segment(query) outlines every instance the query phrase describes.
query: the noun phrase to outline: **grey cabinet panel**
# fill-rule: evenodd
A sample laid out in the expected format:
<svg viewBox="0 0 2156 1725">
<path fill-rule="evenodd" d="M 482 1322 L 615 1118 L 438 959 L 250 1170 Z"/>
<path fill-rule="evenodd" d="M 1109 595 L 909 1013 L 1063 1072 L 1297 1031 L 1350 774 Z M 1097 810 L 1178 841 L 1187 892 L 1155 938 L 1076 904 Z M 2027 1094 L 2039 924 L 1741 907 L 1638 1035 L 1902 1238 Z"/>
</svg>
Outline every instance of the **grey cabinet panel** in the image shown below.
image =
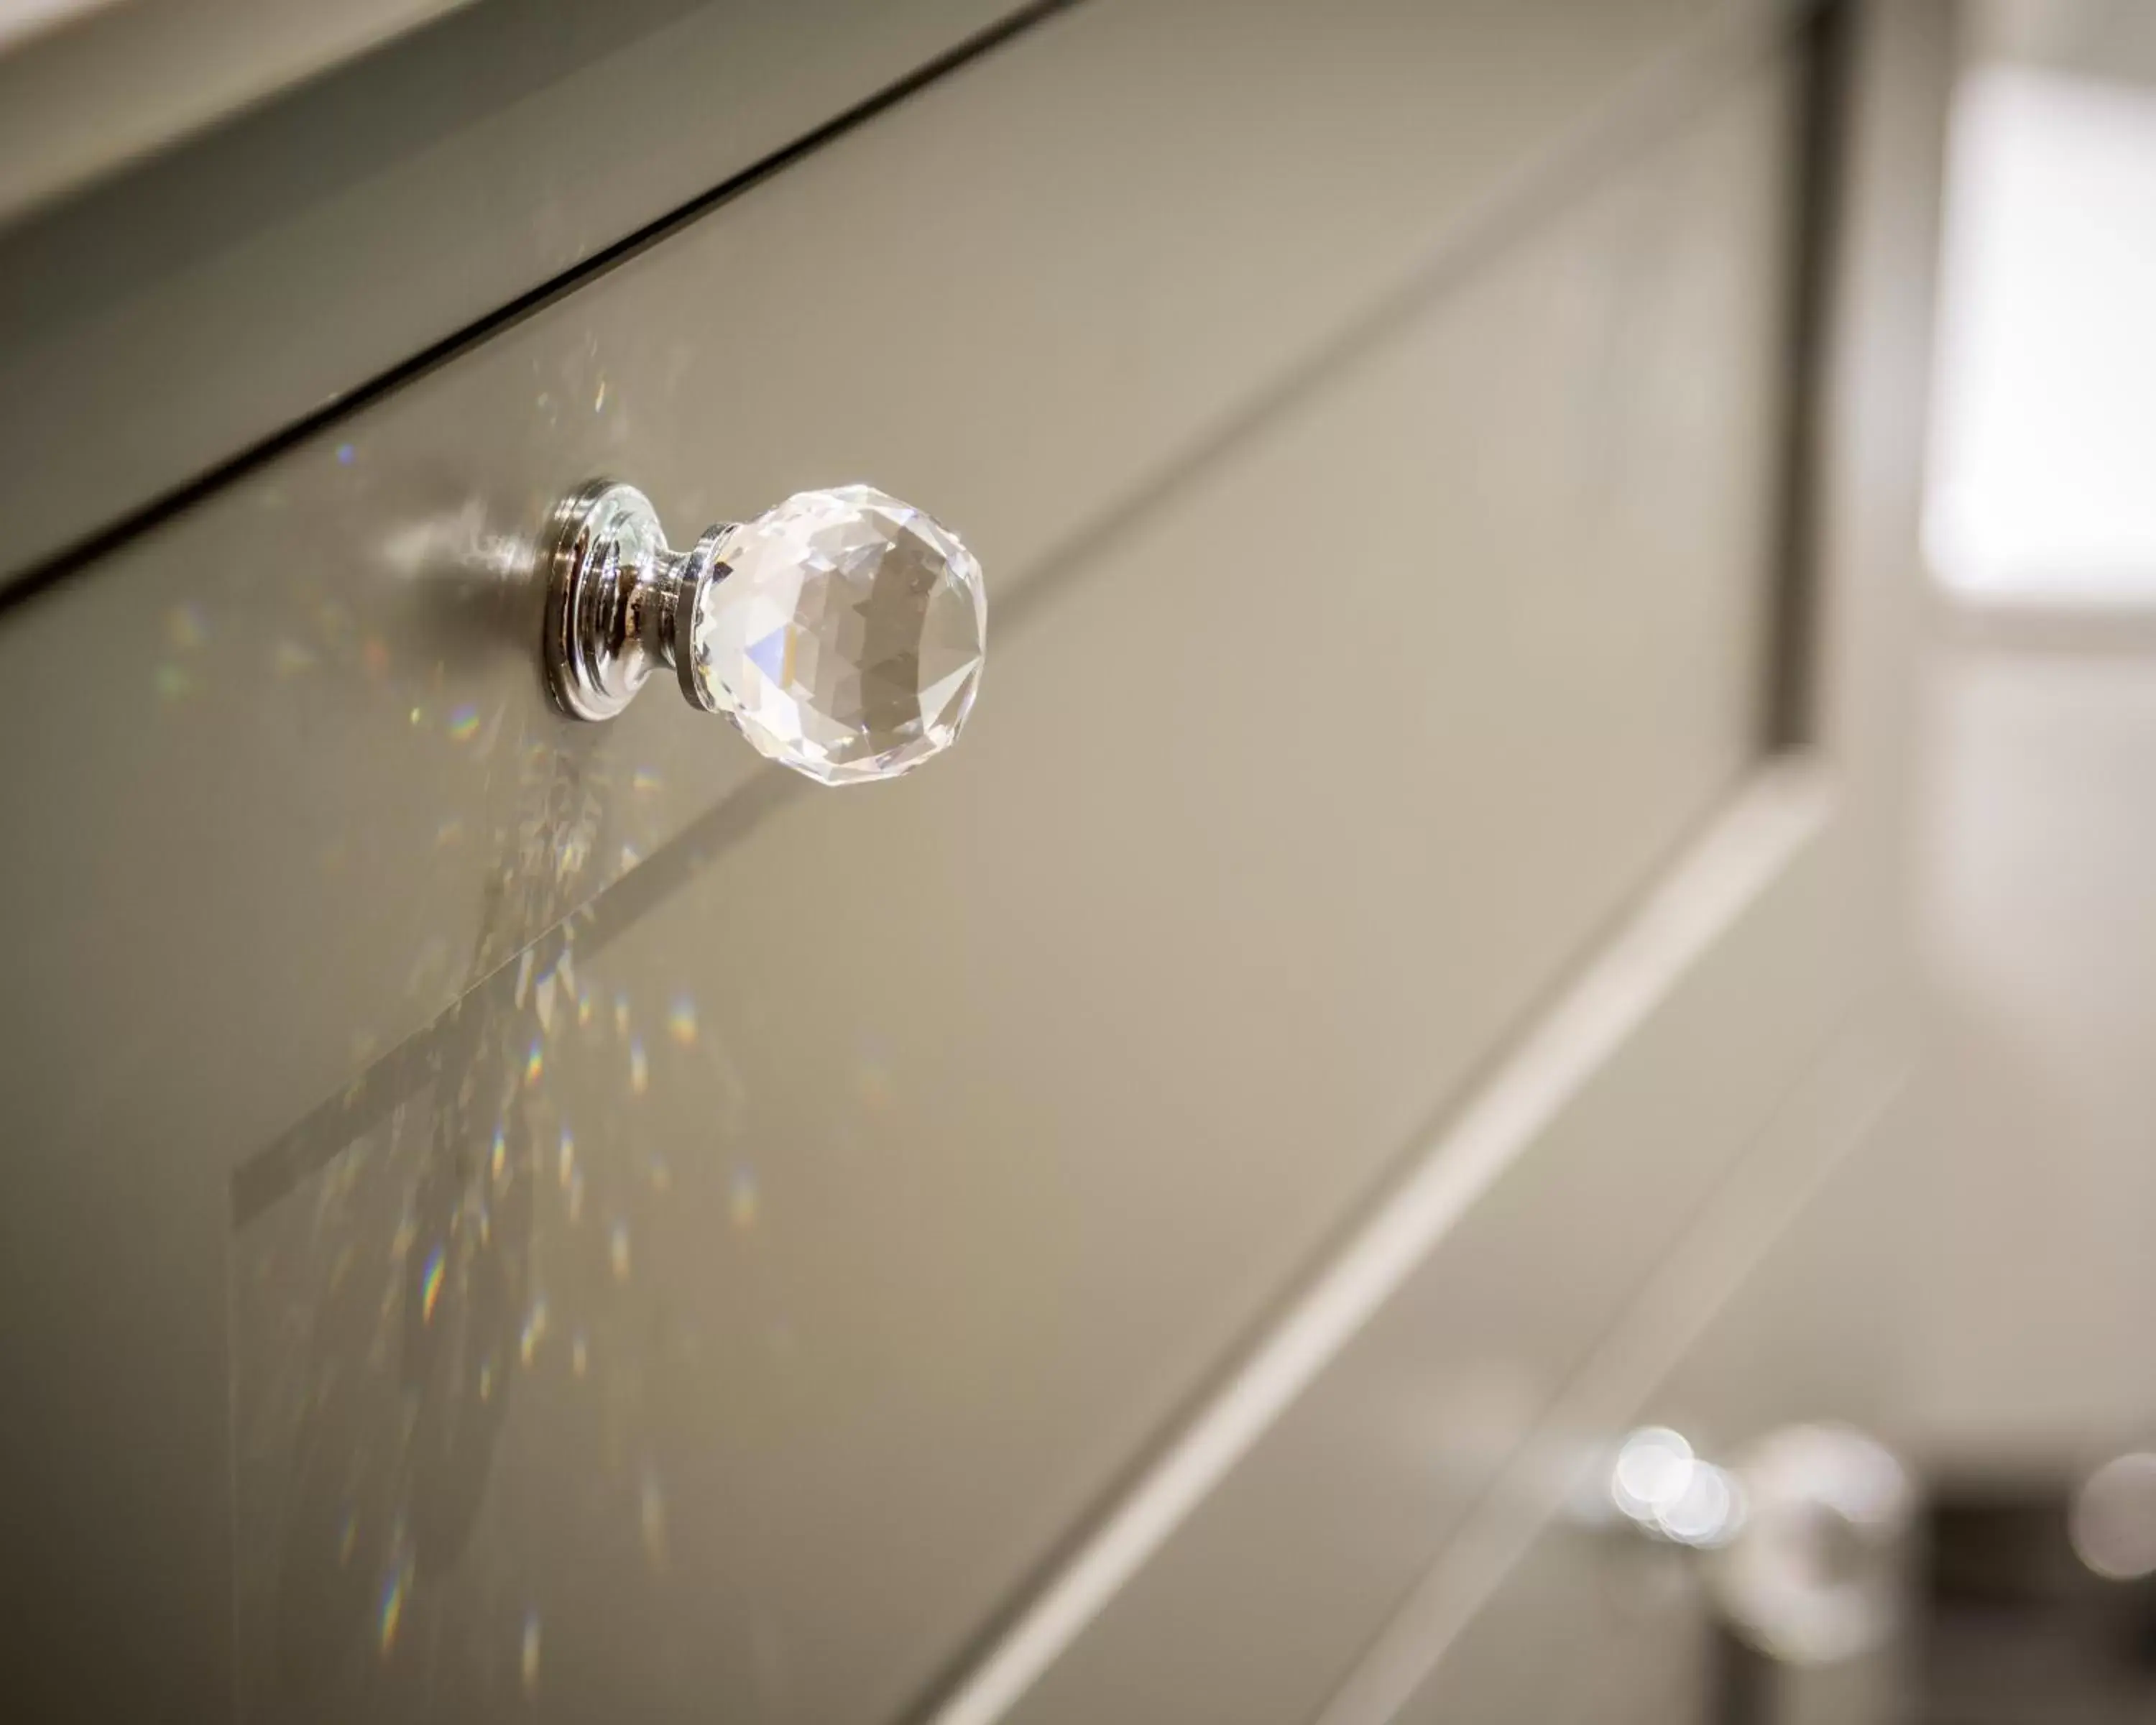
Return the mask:
<svg viewBox="0 0 2156 1725">
<path fill-rule="evenodd" d="M 1398 1717 L 1644 1719 L 1722 1717 L 1700 1655 L 1710 1640 L 1699 1599 L 1604 1558 L 1607 1529 L 1581 1532 L 1566 1513 L 1623 1430 L 1643 1416 L 1674 1418 L 1719 1454 L 1789 1420 L 1849 1418 L 1890 1436 L 1905 1230 L 1924 1210 L 1921 1159 L 1863 1157 L 1724 1324 L 1708 1324 L 1797 1204 L 1868 1137 L 1907 1063 L 1906 945 L 1899 937 L 1902 775 L 1933 254 L 1950 9 L 1895 3 L 1842 14 L 1805 44 L 1810 112 L 1831 123 L 1835 244 L 1823 274 L 1810 479 L 1795 501 L 1806 523 L 1816 660 L 1810 746 L 1765 771 L 1459 1098 L 1379 1206 L 1340 1241 L 1004 1623 L 935 1714 L 941 1725 L 1024 1720 L 1322 1718 L 1327 1725 L 1373 1725 Z M 1776 1717 L 1872 1718 L 1890 1694 L 1869 1661 L 1799 1691 L 1775 1685 Z"/>
<path fill-rule="evenodd" d="M 1098 1719 L 1295 1722 L 1315 1716 L 1399 1595 L 1439 1549 L 1476 1497 L 1778 1096 L 1788 1048 L 1823 1036 L 1822 1005 L 1787 957 L 1753 975 L 1741 942 L 1634 1050 L 1630 1064 L 1506 1174 L 1504 1183 L 1447 1235 L 1406 1292 L 1327 1370 L 1019 1704 L 1010 1717 L 1035 1725 Z M 1474 300 L 1531 299 L 1541 282 L 1606 279 L 1608 239 L 1660 229 L 1656 249 L 1758 271 L 1755 306 L 1774 303 L 1772 217 L 1784 181 L 1790 69 L 1774 65 L 1722 96 L 1710 114 L 1634 167 L 1548 236 L 1491 270 Z M 1743 1001 L 1756 1015 L 1753 1034 L 1727 1050 L 1711 1074 L 1690 1075 L 1704 1030 Z M 1502 896 L 1490 890 L 1412 897 L 1420 927 L 1442 927 L 1450 896 L 1464 909 Z M 1515 880 L 1509 901 L 1551 902 Z M 1434 1024 L 1422 1033 L 1432 1054 L 1448 1040 Z M 1413 1022 L 1404 1003 L 1386 1016 Z"/>
<path fill-rule="evenodd" d="M 6 1377 L 42 1418 L 8 1427 L 0 1458 L 41 1491 L 10 1512 L 23 1592 L 8 1614 L 59 1681 L 98 1703 L 221 1695 L 275 1717 L 296 1692 L 347 1716 L 711 1712 L 838 1721 L 882 1717 L 942 1671 L 1749 762 L 1758 746 L 1781 304 L 1779 135 L 1762 110 L 1712 108 L 1716 150 L 1671 146 L 1730 66 L 1705 59 L 1628 130 L 1536 182 L 1562 126 L 1663 57 L 1696 8 L 1085 9 L 1044 25 L 16 611 L 1 641 L 0 773 L 35 819 L 7 835 L 14 964 L 0 1068 L 17 1139 L 0 1240 L 0 1301 L 49 1317 L 7 1332 Z M 952 760 L 882 790 L 814 795 L 655 695 L 610 727 L 576 727 L 545 706 L 518 546 L 560 490 L 612 469 L 685 525 L 855 475 L 921 499 L 965 531 L 991 570 L 993 660 L 973 728 Z"/>
<path fill-rule="evenodd" d="M 1417 1127 L 1746 765 L 1753 744 L 1773 250 L 1771 100 L 1502 259 L 1061 579 L 1013 608 L 973 729 L 952 759 L 884 794 L 788 796 L 678 870 L 666 856 L 639 915 L 633 872 L 536 956 L 466 1007 L 496 1051 L 474 1071 L 453 1059 L 354 1153 L 332 1115 L 244 1164 L 234 1299 L 244 1657 L 270 1686 L 282 1635 L 321 1634 L 353 1661 L 352 1708 L 516 1707 L 526 1615 L 547 1648 L 533 1696 L 567 1718 L 612 1705 L 824 1720 L 883 1717 L 929 1681 L 1361 1200 Z M 436 1322 L 480 1324 L 460 1388 L 429 1379 L 425 1413 L 501 1422 L 465 1473 L 437 1457 L 429 1476 L 470 1508 L 434 1567 L 386 1461 L 354 1535 L 375 1565 L 411 1565 L 400 1632 L 456 1649 L 460 1677 L 377 1654 L 379 1593 L 353 1587 L 326 1621 L 291 1625 L 289 1563 L 328 1564 L 341 1522 L 291 1516 L 292 1479 L 357 1451 L 398 1402 L 396 1311 L 427 1301 L 425 1226 L 398 1242 L 407 1208 L 441 1185 L 520 1231 L 502 1268 L 446 1282 Z M 1217 543 L 1220 521 L 1260 518 L 1273 498 L 1414 495 L 1441 531 L 1406 532 L 1393 508 L 1349 511 L 1326 530 L 1322 569 Z M 1704 393 L 1664 394 L 1648 361 L 1614 422 L 1575 380 L 1611 326 L 1573 298 L 1583 280 L 1643 352 L 1721 350 Z M 1604 464 L 1627 440 L 1657 458 L 1613 488 Z M 1670 264 L 1601 272 L 1650 232 Z M 1684 505 L 1709 459 L 1723 476 L 1712 511 Z M 508 1401 L 499 1413 L 474 1388 L 490 1369 Z M 1328 690 L 1332 639 L 1355 683 Z M 305 1406 L 326 1377 L 350 1404 Z"/>
<path fill-rule="evenodd" d="M 652 701 L 606 728 L 563 722 L 539 685 L 528 541 L 555 499 L 598 472 L 632 478 L 684 531 L 817 483 L 864 477 L 934 508 L 983 557 L 998 619 L 1021 617 L 1033 586 L 1079 580 L 1131 525 L 1417 308 L 1472 274 L 1498 193 L 1541 161 L 1563 123 L 1660 57 L 1697 6 L 1678 0 L 1434 10 L 1378 4 L 1320 21 L 1286 0 L 1269 11 L 1103 7 L 1058 19 L 372 407 L 14 614 L 0 649 L 16 722 L 0 740 L 0 763 L 39 825 L 8 857 L 13 881 L 39 906 L 18 962 L 58 1009 L 46 1047 L 112 1049 L 116 1002 L 131 1004 L 109 1088 L 85 1095 L 66 1064 L 23 1050 L 18 1088 L 28 1118 L 85 1131 L 121 1090 L 178 1096 L 229 1046 L 276 1047 L 278 1070 L 219 1096 L 220 1143 L 258 1143 L 434 1017 L 495 966 L 752 782 L 752 757 Z M 1519 495 L 1538 494 L 1546 454 L 1614 493 L 1660 450 L 1611 428 L 1633 403 L 1744 463 L 1769 431 L 1770 269 L 1738 280 L 1741 253 L 1701 264 L 1694 293 L 1725 295 L 1741 377 L 1695 362 L 1663 372 L 1625 321 L 1650 315 L 1663 260 L 1612 244 L 1625 269 L 1549 290 L 1580 363 L 1515 402 L 1514 365 L 1549 365 L 1532 350 L 1490 352 L 1452 444 L 1470 464 L 1517 461 Z M 1752 557 L 1750 491 L 1687 488 L 1661 531 L 1703 528 Z M 1274 509 L 1209 524 L 1197 552 L 1242 564 L 1281 534 Z M 1348 516 L 1403 509 L 1443 473 L 1432 456 Z M 1314 571 L 1346 492 L 1299 501 Z M 1563 444 L 1532 429 L 1551 410 L 1578 418 Z M 1715 443 L 1681 415 L 1742 414 Z M 1488 584 L 1476 553 L 1448 562 L 1448 579 Z M 1512 521 L 1491 523 L 1496 551 L 1529 555 Z M 1430 80 L 1458 69 L 1457 99 L 1433 104 Z M 1604 154 L 1638 146 L 1637 126 L 1599 141 Z M 230 1016 L 198 1011 L 189 990 L 208 988 Z"/>
<path fill-rule="evenodd" d="M 1019 11 L 1013 0 L 792 0 L 782 7 L 726 0 L 480 0 L 229 119 L 223 126 L 0 231 L 0 513 L 8 522 L 0 584 L 312 415 L 808 135 Z M 168 86 L 221 31 L 248 25 L 131 3 L 0 65 L 0 103 L 27 129 L 39 110 L 58 110 L 59 136 L 103 105 L 125 110 L 106 143 L 166 105 L 126 101 L 133 80 Z M 300 58 L 316 46 L 285 9 L 251 44 L 262 56 Z M 245 75 L 244 54 L 225 55 L 203 89 Z"/>
<path fill-rule="evenodd" d="M 277 0 L 240 0 L 187 16 L 153 8 L 110 6 L 101 0 L 42 0 L 42 3 L 13 7 L 0 28 L 0 223 L 10 222 L 256 102 L 389 41 L 470 0 L 350 0 L 345 4 L 277 3 Z"/>
<path fill-rule="evenodd" d="M 1664 906 L 1698 911 L 1748 855 L 1761 875 L 1688 950 L 1657 947 L 1651 911 L 1628 927 L 1544 1024 L 1555 1046 L 1565 1012 L 1634 990 L 1651 1003 L 1602 1063 L 1562 1085 L 1541 1060 L 1541 1034 L 1432 1142 L 1387 1207 L 1348 1242 L 1146 1485 L 1228 1447 L 1228 1404 L 1286 1371 L 1290 1333 L 1308 1351 L 1431 1214 L 1447 1218 L 1384 1296 L 1187 1504 L 1163 1486 L 1142 1519 L 1129 1497 L 1078 1565 L 1166 1522 L 1155 1543 L 1088 1615 L 1006 1710 L 977 1698 L 1003 1686 L 990 1675 L 940 1716 L 951 1725 L 995 1717 L 1039 1725 L 1088 1720 L 1292 1722 L 1316 1719 L 1347 1685 L 1346 1720 L 1379 1720 L 1397 1670 L 1441 1635 L 1507 1547 L 1524 1545 L 1563 1497 L 1567 1476 L 1640 1417 L 1640 1402 L 1801 1192 L 1867 1133 L 1907 1070 L 1906 1034 L 1873 1004 L 1852 1012 L 1845 974 L 1809 936 L 1831 886 L 1816 829 L 1776 855 L 1744 829 L 1782 797 L 1769 778 L 1663 884 Z M 1846 1393 L 1806 1407 L 1779 1358 L 1732 1363 L 1662 1410 L 1718 1445 L 1760 1434 L 1746 1415 L 1869 1417 L 1870 1405 Z M 1478 1676 L 1521 1718 L 1560 1689 L 1592 1692 L 1605 1674 L 1599 1651 L 1508 1692 Z M 1813 1312 L 1842 1319 L 1794 1337 L 1822 1360 L 1865 1320 L 1856 1301 L 1814 1289 Z M 1532 1116 L 1522 1095 L 1558 1098 L 1546 1123 L 1508 1142 L 1488 1121 Z M 1860 1348 L 1840 1358 L 1847 1381 L 1876 1387 L 1877 1353 Z M 1697 1676 L 1681 1646 L 1661 1645 L 1651 1661 Z M 1358 1665 L 1392 1622 L 1378 1670 L 1358 1676 Z M 1039 1620 L 1065 1618 L 1050 1594 Z"/>
<path fill-rule="evenodd" d="M 1606 1497 L 1609 1461 L 1620 1435 L 1643 1424 L 1672 1426 L 1707 1454 L 1734 1461 L 1758 1440 L 1797 1425 L 1824 1424 L 1892 1436 L 1896 1384 L 1908 1363 L 1898 1301 L 1906 1277 L 1905 1240 L 1888 1194 L 1915 1191 L 1900 1088 L 1908 1072 L 1888 1054 L 1899 1032 L 1868 1016 L 1797 1092 L 1778 1127 L 1696 1219 L 1648 1290 L 1613 1323 L 1604 1344 L 1476 1514 L 1470 1534 L 1420 1583 L 1372 1658 L 1322 1716 L 1326 1725 L 1426 1725 L 1466 1717 L 1507 1725 L 1643 1725 L 1758 1718 L 1871 1725 L 1899 1717 L 1908 1645 L 1895 1635 L 1857 1656 L 1818 1666 L 1779 1666 L 1742 1643 L 1721 1621 L 1697 1556 L 1611 1526 Z M 1397 1680 L 1414 1666 L 1418 1630 L 1427 1671 L 1412 1685 Z"/>
</svg>

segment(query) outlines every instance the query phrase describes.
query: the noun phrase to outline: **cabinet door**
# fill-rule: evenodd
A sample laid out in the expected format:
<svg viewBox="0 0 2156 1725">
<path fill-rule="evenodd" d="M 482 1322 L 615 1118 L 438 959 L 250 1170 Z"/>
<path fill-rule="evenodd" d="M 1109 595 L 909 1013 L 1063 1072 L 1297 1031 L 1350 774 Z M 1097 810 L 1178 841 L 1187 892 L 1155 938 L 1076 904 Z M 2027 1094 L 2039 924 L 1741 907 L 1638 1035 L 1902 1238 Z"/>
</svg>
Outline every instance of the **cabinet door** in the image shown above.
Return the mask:
<svg viewBox="0 0 2156 1725">
<path fill-rule="evenodd" d="M 1727 1241 L 1772 1231 L 1814 1174 L 1860 1141 L 1896 1082 L 1902 975 L 1897 877 L 1906 614 L 1915 590 L 1915 524 L 1936 177 L 1947 62 L 1941 11 L 1903 6 L 1827 21 L 1805 45 L 1835 215 L 1809 355 L 1820 367 L 1798 483 L 1810 674 L 1790 736 L 1464 1097 L 1382 1202 L 1342 1242 L 1038 1594 L 946 1697 L 943 1720 L 1309 1719 L 1335 1699 L 1342 1720 L 1387 1718 L 1427 1675 L 1458 1717 L 1713 1717 L 1707 1617 L 1693 1603 L 1634 1635 L 1565 1615 L 1604 1587 L 1586 1543 L 1556 1533 L 1537 1548 L 1522 1616 L 1550 1620 L 1447 1684 L 1448 1623 L 1465 1622 L 1496 1575 L 1484 1543 L 1527 1544 L 1563 1495 L 1548 1495 L 1547 1416 L 1576 1448 L 1653 1414 L 1652 1387 L 1675 1362 L 1594 1363 L 1594 1340 L 1688 1261 L 1678 1240 L 1694 1217 L 1755 1180 L 1780 1195 Z M 1711 1425 L 1733 1443 L 1791 1418 L 1859 1418 L 1892 1373 L 1892 1299 L 1851 1312 L 1841 1301 L 1851 1269 L 1830 1245 L 1786 1273 L 1820 1324 L 1793 1332 L 1789 1353 L 1832 1367 L 1817 1394 L 1738 1410 L 1736 1378 L 1703 1366 Z M 1644 1334 L 1691 1337 L 1729 1289 L 1726 1263 L 1677 1315 L 1641 1317 Z M 1583 1384 L 1599 1399 L 1584 1425 L 1569 1412 Z M 1491 1486 L 1510 1457 L 1532 1490 Z M 1770 1347 L 1745 1388 L 1778 1381 Z M 1389 1650 L 1367 1676 L 1355 1662 L 1375 1642 Z"/>
<path fill-rule="evenodd" d="M 0 636 L 0 776 L 27 814 L 5 837 L 12 973 L 0 1068 L 15 1137 L 0 1239 L 5 1378 L 37 1418 L 0 1423 L 0 1464 L 38 1486 L 10 1507 L 9 1665 L 52 1710 L 362 1718 L 728 1716 L 865 1725 L 928 1707 L 1052 1704 L 1055 1666 L 1203 1495 L 1417 1265 L 1471 1307 L 1502 1276 L 1504 1343 L 1530 1385 L 1461 1446 L 1455 1486 L 1386 1555 L 1404 1584 L 1856 1002 L 1890 986 L 1898 560 L 1907 542 L 1924 223 L 1856 177 L 1810 547 L 1787 554 L 1792 311 L 1809 303 L 1789 244 L 1799 88 L 1779 8 L 1675 0 L 1188 3 L 1060 10 L 289 446 L 11 611 Z M 557 499 L 607 471 L 647 486 L 677 533 L 850 476 L 890 485 L 964 530 L 989 568 L 994 663 L 963 751 L 900 786 L 817 794 L 653 693 L 607 726 L 577 725 L 544 697 L 536 538 Z M 1311 1704 L 1390 1603 L 1377 1594 L 1329 1619 Z M 1625 1132 L 1568 1108 L 1609 1075 L 1630 1095 Z M 1586 1127 L 1529 1158 L 1560 1113 Z"/>
</svg>

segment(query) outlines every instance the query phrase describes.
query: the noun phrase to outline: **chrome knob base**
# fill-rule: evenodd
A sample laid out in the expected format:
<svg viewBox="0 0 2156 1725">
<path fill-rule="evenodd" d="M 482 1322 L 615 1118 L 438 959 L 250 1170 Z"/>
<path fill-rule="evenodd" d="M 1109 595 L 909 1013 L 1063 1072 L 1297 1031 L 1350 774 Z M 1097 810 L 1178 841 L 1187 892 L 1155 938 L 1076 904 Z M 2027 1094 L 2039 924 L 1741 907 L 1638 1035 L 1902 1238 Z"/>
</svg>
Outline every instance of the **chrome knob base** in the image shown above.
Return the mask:
<svg viewBox="0 0 2156 1725">
<path fill-rule="evenodd" d="M 669 549 L 657 512 L 642 493 L 627 484 L 601 480 L 587 486 L 559 505 L 551 528 L 544 655 L 550 691 L 561 710 L 576 718 L 602 721 L 622 712 L 656 666 L 674 663 L 674 628 L 687 559 Z"/>
</svg>

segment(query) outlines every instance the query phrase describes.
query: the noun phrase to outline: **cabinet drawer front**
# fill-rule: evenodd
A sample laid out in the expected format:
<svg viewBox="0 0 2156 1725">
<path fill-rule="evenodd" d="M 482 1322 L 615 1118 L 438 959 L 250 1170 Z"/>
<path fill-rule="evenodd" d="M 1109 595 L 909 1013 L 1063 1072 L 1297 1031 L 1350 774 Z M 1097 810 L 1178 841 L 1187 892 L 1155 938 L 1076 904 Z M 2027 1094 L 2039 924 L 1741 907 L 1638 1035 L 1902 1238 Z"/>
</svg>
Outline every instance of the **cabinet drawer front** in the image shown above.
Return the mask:
<svg viewBox="0 0 2156 1725">
<path fill-rule="evenodd" d="M 13 879 L 39 906 L 21 959 L 35 988 L 60 999 L 70 1047 L 107 1047 L 116 1024 L 149 1089 L 185 1084 L 223 1041 L 280 1049 L 280 1070 L 222 1103 L 221 1142 L 260 1142 L 756 775 L 751 762 L 650 702 L 601 731 L 563 725 L 532 675 L 538 597 L 501 573 L 559 496 L 598 473 L 629 478 L 685 532 L 814 484 L 865 477 L 952 521 L 988 564 L 998 617 L 1041 575 L 1076 579 L 1126 520 L 1230 447 L 1378 325 L 1471 267 L 1500 223 L 1485 208 L 1539 163 L 1579 172 L 1564 126 L 1666 59 L 1697 1 L 1422 8 L 1368 1 L 1342 14 L 1279 0 L 1269 8 L 1106 7 L 1050 22 L 318 438 L 13 616 L 6 637 L 8 780 L 41 821 L 10 855 Z M 1574 284 L 1577 355 L 1610 320 L 1592 370 L 1543 372 L 1546 399 L 1494 412 L 1576 414 L 1570 458 L 1655 453 L 1611 429 L 1625 388 L 1694 389 L 1668 368 L 1651 383 L 1622 320 L 1656 291 L 1638 259 L 1630 300 Z M 22 1070 L 33 1119 L 78 1122 L 95 1106 L 41 1046 Z M 1746 464 L 1759 440 L 1750 388 L 1767 374 L 1757 345 L 1730 387 L 1747 413 L 1722 460 Z M 1244 524 L 1221 521 L 1208 557 L 1251 543 Z M 1466 418 L 1451 449 L 1500 449 Z M 1704 502 L 1713 531 L 1753 493 Z M 1317 559 L 1334 512 L 1312 498 Z M 1503 444 L 1531 480 L 1522 432 Z M 217 988 L 217 1015 L 188 997 Z"/>
<path fill-rule="evenodd" d="M 1752 760 L 1759 737 L 1779 369 L 1784 136 L 1779 88 L 1702 59 L 1689 80 L 1476 226 L 1466 213 L 1550 150 L 1561 118 L 1657 60 L 1686 7 L 1426 8 L 1351 9 L 1082 11 L 1053 22 L 236 485 L 10 622 L 6 772 L 41 827 L 10 834 L 17 965 L 3 1083 L 23 1129 L 3 1272 L 16 1308 L 60 1313 L 8 1364 L 54 1418 L 6 1441 L 51 1491 L 24 1547 L 48 1555 L 38 1622 L 134 1599 L 172 1647 L 213 1640 L 228 1576 L 244 1712 L 479 1717 L 516 1709 L 875 1720 L 916 1697 L 1112 1481 Z M 685 526 L 855 474 L 924 501 L 966 533 L 990 569 L 994 661 L 963 747 L 904 784 L 834 796 L 774 778 L 726 733 L 652 696 L 605 727 L 559 719 L 538 688 L 536 596 L 501 573 L 552 499 L 597 470 L 624 474 Z M 172 1561 L 121 1578 L 94 1558 L 123 1527 Z"/>
<path fill-rule="evenodd" d="M 524 0 L 511 8 L 393 0 L 324 20 L 262 6 L 202 19 L 110 13 L 29 44 L 11 40 L 0 77 L 0 395 L 12 410 L 0 423 L 0 588 L 213 472 L 701 197 L 1013 21 L 1017 0 L 800 0 L 771 8 L 711 0 Z M 65 177 L 65 155 L 89 171 L 163 148 L 73 199 L 23 213 L 9 205 L 40 170 Z M 326 70 L 310 67 L 315 55 L 350 54 L 378 32 L 398 38 Z M 190 139 L 224 107 L 223 124 Z"/>
<path fill-rule="evenodd" d="M 1879 1645 L 1818 1665 L 1780 1664 L 1745 1645 L 1720 1619 L 1700 1556 L 1627 1531 L 1607 1507 L 1610 1460 L 1621 1434 L 1649 1425 L 1675 1429 L 1708 1454 L 1736 1463 L 1769 1435 L 1824 1424 L 1850 1432 L 1890 1432 L 1906 1352 L 1894 1306 L 1906 1280 L 1906 1248 L 1882 1193 L 1915 1190 L 1912 1130 L 1898 1100 L 1908 1074 L 1907 1027 L 1863 1019 L 1791 1097 L 1775 1130 L 1712 1197 L 1640 1296 L 1618 1316 L 1594 1358 L 1476 1512 L 1467 1532 L 1410 1592 L 1354 1674 L 1320 1714 L 1323 1725 L 1425 1725 L 1448 1719 L 1654 1725 L 1747 1717 L 1871 1722 L 1899 1717 L 1901 1648 L 1884 1612 Z M 1885 1558 L 1907 1563 L 1909 1548 Z"/>
</svg>

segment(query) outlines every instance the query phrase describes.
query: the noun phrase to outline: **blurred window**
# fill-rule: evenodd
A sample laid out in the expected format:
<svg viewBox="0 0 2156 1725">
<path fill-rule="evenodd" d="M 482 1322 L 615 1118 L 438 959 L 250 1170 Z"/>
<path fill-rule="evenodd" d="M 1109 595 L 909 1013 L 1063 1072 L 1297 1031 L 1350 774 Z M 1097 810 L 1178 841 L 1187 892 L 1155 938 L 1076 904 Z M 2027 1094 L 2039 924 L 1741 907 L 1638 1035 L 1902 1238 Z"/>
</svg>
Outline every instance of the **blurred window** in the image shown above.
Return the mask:
<svg viewBox="0 0 2156 1725">
<path fill-rule="evenodd" d="M 2108 73 L 2076 65 L 1980 59 L 1965 74 L 1955 100 L 1925 542 L 1932 571 L 1953 597 L 1975 603 L 2101 609 L 2156 607 L 2156 82 L 2136 81 L 2128 55 Z"/>
</svg>

